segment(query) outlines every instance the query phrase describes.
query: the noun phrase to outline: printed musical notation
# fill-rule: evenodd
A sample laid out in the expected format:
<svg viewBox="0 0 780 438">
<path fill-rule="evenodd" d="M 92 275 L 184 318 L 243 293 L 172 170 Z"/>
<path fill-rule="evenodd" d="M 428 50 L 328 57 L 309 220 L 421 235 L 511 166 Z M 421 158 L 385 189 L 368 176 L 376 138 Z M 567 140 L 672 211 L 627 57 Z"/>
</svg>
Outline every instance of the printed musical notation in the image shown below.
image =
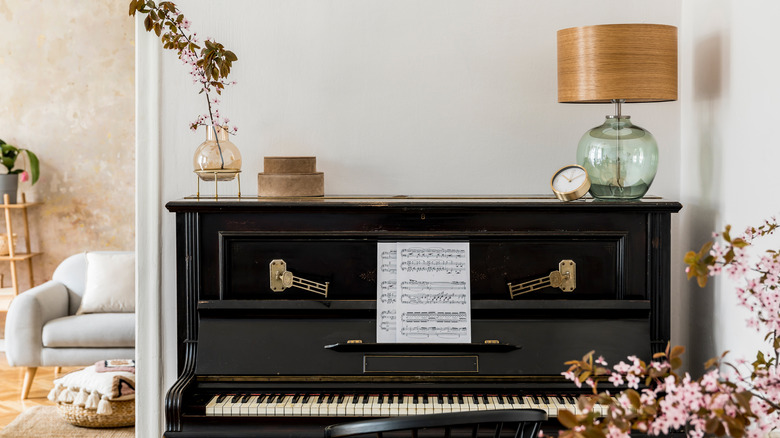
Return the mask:
<svg viewBox="0 0 780 438">
<path fill-rule="evenodd" d="M 398 286 L 396 311 L 397 313 L 396 342 L 471 342 L 470 313 L 469 247 L 467 242 L 403 242 L 397 244 L 398 263 L 397 282 Z"/>
<path fill-rule="evenodd" d="M 377 244 L 377 263 L 379 267 L 377 271 L 377 343 L 392 343 L 396 342 L 396 311 L 397 283 L 396 279 L 397 271 L 397 252 L 395 243 L 385 243 L 381 242 Z"/>
<path fill-rule="evenodd" d="M 401 332 L 403 336 L 414 339 L 422 339 L 428 341 L 434 337 L 445 339 L 458 340 L 459 343 L 461 339 L 467 332 L 469 330 L 465 327 L 441 326 L 424 326 L 415 325 L 411 326 L 406 326 L 401 329 Z"/>
<path fill-rule="evenodd" d="M 405 282 L 402 286 L 406 289 L 411 290 L 466 290 L 467 286 L 467 283 L 462 281 L 438 282 L 421 281 L 411 280 L 409 282 Z M 392 287 L 396 287 L 394 283 Z"/>
<path fill-rule="evenodd" d="M 454 294 L 441 292 L 439 293 L 428 293 L 406 294 L 401 294 L 401 302 L 407 304 L 413 304 L 417 305 L 428 304 L 466 304 L 468 301 L 468 294 Z"/>
<path fill-rule="evenodd" d="M 379 242 L 377 250 L 378 275 L 377 282 L 377 342 L 414 342 L 467 343 L 471 341 L 470 309 L 469 247 L 467 242 L 410 242 L 388 243 Z"/>
<path fill-rule="evenodd" d="M 403 315 L 402 321 L 416 323 L 425 323 L 429 322 L 446 323 L 465 322 L 467 318 L 466 312 L 444 312 L 431 311 L 427 312 L 409 312 Z"/>
</svg>

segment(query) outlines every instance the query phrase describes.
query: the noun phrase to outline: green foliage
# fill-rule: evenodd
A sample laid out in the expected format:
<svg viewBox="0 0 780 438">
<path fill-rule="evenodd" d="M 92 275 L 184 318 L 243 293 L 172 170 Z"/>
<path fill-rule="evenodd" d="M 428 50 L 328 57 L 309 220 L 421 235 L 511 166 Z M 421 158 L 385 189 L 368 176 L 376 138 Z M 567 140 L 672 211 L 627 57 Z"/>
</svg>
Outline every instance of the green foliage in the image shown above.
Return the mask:
<svg viewBox="0 0 780 438">
<path fill-rule="evenodd" d="M 28 150 L 11 145 L 0 139 L 0 163 L 7 168 L 9 174 L 19 174 L 26 170 L 23 168 L 14 169 L 17 159 L 21 156 L 25 156 L 29 162 L 29 168 L 32 184 L 35 184 L 39 178 L 40 174 L 39 167 L 39 159 L 34 153 Z"/>
</svg>

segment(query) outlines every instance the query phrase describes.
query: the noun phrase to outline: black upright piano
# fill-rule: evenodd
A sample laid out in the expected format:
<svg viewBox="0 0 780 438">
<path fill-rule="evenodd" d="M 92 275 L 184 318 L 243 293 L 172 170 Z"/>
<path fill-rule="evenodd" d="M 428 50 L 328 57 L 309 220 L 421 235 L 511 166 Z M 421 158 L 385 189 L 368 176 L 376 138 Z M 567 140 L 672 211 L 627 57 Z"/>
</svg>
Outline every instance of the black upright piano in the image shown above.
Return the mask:
<svg viewBox="0 0 780 438">
<path fill-rule="evenodd" d="M 178 377 L 165 398 L 165 437 L 320 437 L 325 425 L 357 419 L 449 411 L 528 407 L 545 409 L 551 419 L 543 426 L 548 433 L 560 428 L 555 418 L 558 409 L 571 408 L 579 390 L 561 376 L 565 362 L 593 350 L 613 364 L 633 354 L 645 360 L 665 348 L 670 338 L 670 223 L 681 204 L 655 198 L 621 202 L 582 200 L 564 203 L 548 197 L 395 197 L 253 198 L 187 198 L 166 204 L 176 217 Z M 468 242 L 470 263 L 471 343 L 377 343 L 377 244 L 384 242 Z"/>
</svg>

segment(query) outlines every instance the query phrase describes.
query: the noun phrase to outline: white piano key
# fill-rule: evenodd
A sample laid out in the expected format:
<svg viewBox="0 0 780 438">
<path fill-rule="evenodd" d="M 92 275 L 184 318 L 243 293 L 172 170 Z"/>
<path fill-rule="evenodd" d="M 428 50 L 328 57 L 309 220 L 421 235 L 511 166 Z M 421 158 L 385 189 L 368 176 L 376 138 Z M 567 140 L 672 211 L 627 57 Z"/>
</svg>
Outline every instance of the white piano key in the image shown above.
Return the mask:
<svg viewBox="0 0 780 438">
<path fill-rule="evenodd" d="M 317 397 L 316 395 L 308 395 L 308 399 L 304 402 L 301 408 L 301 415 L 304 416 L 313 416 L 312 414 L 312 410 L 315 403 L 316 403 Z"/>
<path fill-rule="evenodd" d="M 206 407 L 206 415 L 209 416 L 215 416 L 216 407 L 218 404 L 219 395 L 214 395 L 207 404 Z"/>
<path fill-rule="evenodd" d="M 251 405 L 252 401 L 256 400 L 257 396 L 253 395 L 254 396 L 250 396 L 248 400 L 243 400 L 247 397 L 242 398 L 241 403 L 239 409 L 239 416 L 248 416 L 249 414 L 249 406 Z"/>
<path fill-rule="evenodd" d="M 369 406 L 370 404 L 369 411 L 371 416 L 380 416 L 380 407 L 378 403 L 378 395 L 372 395 L 369 399 Z"/>
<path fill-rule="evenodd" d="M 283 415 L 286 416 L 293 416 L 294 414 L 294 406 L 295 402 L 292 400 L 296 399 L 294 394 L 288 394 L 285 402 L 283 405 Z"/>
<path fill-rule="evenodd" d="M 395 416 L 400 416 L 399 412 L 401 404 L 399 396 L 397 394 L 393 396 L 393 401 L 391 405 L 390 406 L 390 416 L 396 417 Z"/>
<path fill-rule="evenodd" d="M 257 416 L 257 412 L 259 407 L 259 403 L 258 403 L 260 396 L 261 395 L 253 395 L 246 407 L 246 415 L 249 416 Z"/>
<path fill-rule="evenodd" d="M 346 416 L 347 404 L 347 396 L 343 395 L 337 395 L 336 397 L 336 401 L 333 403 L 337 403 L 336 405 L 337 415 L 340 416 Z M 339 400 L 340 398 L 341 402 L 339 404 Z"/>
<path fill-rule="evenodd" d="M 497 396 L 488 396 L 488 403 L 487 407 L 489 411 L 490 410 L 505 409 L 504 404 L 502 401 L 500 402 Z"/>
</svg>

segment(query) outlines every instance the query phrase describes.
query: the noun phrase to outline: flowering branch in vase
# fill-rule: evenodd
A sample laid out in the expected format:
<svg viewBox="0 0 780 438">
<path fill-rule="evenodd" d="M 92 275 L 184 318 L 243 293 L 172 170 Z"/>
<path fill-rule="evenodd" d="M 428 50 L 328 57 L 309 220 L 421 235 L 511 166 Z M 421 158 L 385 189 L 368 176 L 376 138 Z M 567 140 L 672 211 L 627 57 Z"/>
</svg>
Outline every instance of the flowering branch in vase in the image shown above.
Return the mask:
<svg viewBox="0 0 780 438">
<path fill-rule="evenodd" d="M 749 227 L 742 236 L 732 237 L 730 225 L 713 237 L 720 240 L 706 243 L 698 252 L 690 251 L 684 256 L 689 280 L 695 276 L 699 285 L 704 287 L 710 277 L 724 273 L 744 284 L 736 290 L 740 305 L 752 311 L 748 326 L 765 333 L 765 350 L 759 350 L 753 363 L 740 359 L 732 363 L 726 361 L 727 352 L 717 358 L 710 359 L 704 366 L 708 371 L 699 379 L 694 379 L 687 373 L 681 375 L 676 372 L 682 365 L 683 346 L 667 347 L 666 352 L 655 354 L 650 364 L 633 357 L 610 368 L 602 357 L 595 358 L 593 350 L 580 359 L 566 362 L 569 368 L 563 375 L 579 386 L 588 385 L 594 394 L 582 396 L 578 399 L 579 414 L 559 410 L 558 420 L 567 429 L 560 434 L 565 438 L 628 437 L 631 432 L 658 435 L 685 428 L 689 436 L 697 438 L 707 434 L 722 436 L 759 438 L 780 427 L 780 290 L 780 253 L 775 250 L 766 251 L 755 263 L 747 251 L 755 239 L 773 234 L 779 226 L 774 218 L 757 227 Z M 597 383 L 607 381 L 618 388 L 613 395 L 609 390 L 599 392 Z"/>
<path fill-rule="evenodd" d="M 194 131 L 200 126 L 205 126 L 213 131 L 220 153 L 220 159 L 222 154 L 217 133 L 217 127 L 235 135 L 239 129 L 234 125 L 230 126 L 230 119 L 221 115 L 218 107 L 222 91 L 229 85 L 235 85 L 236 81 L 227 81 L 233 62 L 237 61 L 237 56 L 218 42 L 207 38 L 201 47 L 197 34 L 188 32 L 191 25 L 173 2 L 163 1 L 158 4 L 151 0 L 131 0 L 129 6 L 129 15 L 133 16 L 137 13 L 147 14 L 144 20 L 145 29 L 161 38 L 164 49 L 175 50 L 180 60 L 190 68 L 190 74 L 193 78 L 193 84 L 199 85 L 199 94 L 205 95 L 208 112 L 198 116 L 190 125 L 190 129 Z"/>
</svg>

